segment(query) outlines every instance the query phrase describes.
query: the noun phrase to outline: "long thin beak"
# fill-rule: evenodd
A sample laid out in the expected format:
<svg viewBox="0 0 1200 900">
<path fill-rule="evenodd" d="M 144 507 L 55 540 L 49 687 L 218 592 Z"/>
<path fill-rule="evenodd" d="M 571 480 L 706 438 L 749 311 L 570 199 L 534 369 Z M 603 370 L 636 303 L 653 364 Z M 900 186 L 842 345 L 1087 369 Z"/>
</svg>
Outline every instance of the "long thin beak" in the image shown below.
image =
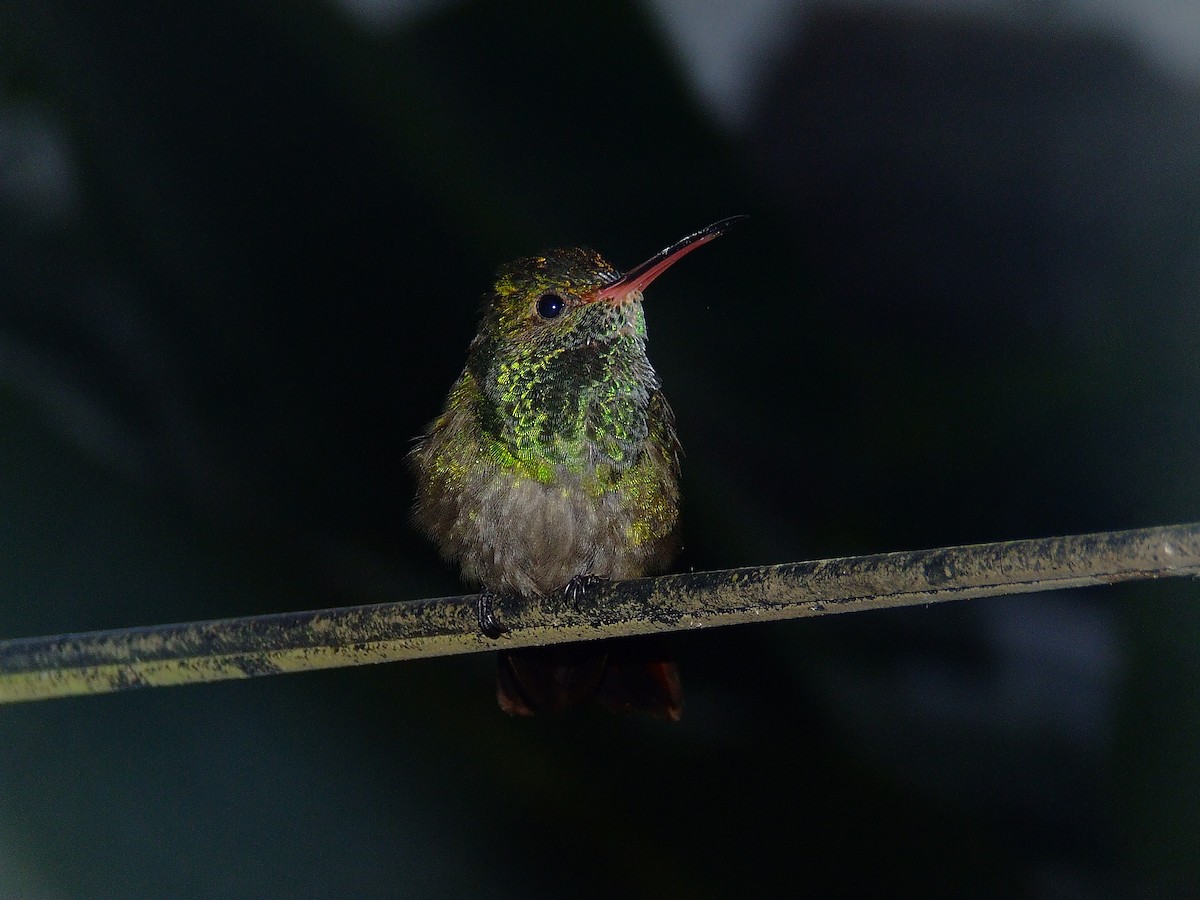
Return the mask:
<svg viewBox="0 0 1200 900">
<path fill-rule="evenodd" d="M 688 236 L 665 248 L 649 259 L 630 270 L 615 282 L 600 289 L 590 300 L 618 303 L 634 291 L 642 291 L 661 274 L 688 253 L 721 235 L 734 223 L 748 217 L 742 214 L 718 221 Z"/>
</svg>

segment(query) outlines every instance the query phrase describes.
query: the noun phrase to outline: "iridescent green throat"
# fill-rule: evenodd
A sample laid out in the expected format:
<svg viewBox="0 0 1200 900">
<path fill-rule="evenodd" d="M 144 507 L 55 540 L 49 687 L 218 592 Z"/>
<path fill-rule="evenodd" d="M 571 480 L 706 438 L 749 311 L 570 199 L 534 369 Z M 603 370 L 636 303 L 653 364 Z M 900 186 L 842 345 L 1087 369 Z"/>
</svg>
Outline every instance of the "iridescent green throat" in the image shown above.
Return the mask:
<svg viewBox="0 0 1200 900">
<path fill-rule="evenodd" d="M 614 485 L 622 471 L 636 462 L 650 433 L 647 412 L 650 396 L 660 385 L 646 354 L 644 319 L 639 301 L 613 307 L 603 304 L 582 311 L 578 323 L 568 336 L 557 332 L 547 341 L 486 339 L 474 344 L 466 372 L 477 384 L 476 417 L 481 428 L 484 448 L 504 468 L 520 472 L 547 484 L 564 471 Z"/>
</svg>

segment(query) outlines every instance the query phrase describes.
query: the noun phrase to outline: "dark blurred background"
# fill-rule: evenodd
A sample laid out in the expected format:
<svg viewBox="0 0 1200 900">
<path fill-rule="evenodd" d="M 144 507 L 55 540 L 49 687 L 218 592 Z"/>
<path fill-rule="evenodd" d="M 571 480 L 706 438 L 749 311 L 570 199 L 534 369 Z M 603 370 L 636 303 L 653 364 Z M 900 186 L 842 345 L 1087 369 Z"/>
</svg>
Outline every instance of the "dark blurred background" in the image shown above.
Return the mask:
<svg viewBox="0 0 1200 900">
<path fill-rule="evenodd" d="M 3 0 L 0 12 L 0 638 L 459 593 L 455 577 L 406 523 L 412 485 L 402 459 L 461 367 L 479 302 L 497 263 L 554 245 L 591 244 L 624 268 L 712 220 L 742 212 L 753 218 L 670 273 L 649 292 L 650 345 L 685 441 L 685 567 L 713 568 L 1200 519 L 1200 13 L 1168 0 L 1025 3 L 620 2 L 601 4 L 356 0 L 182 4 Z M 554 719 L 508 720 L 495 707 L 491 655 L 0 708 L 0 897 L 757 896 L 1102 897 L 1182 895 L 1200 882 L 1200 611 L 1195 583 L 1160 583 L 727 629 L 678 636 L 688 707 L 678 727 L 586 709 Z"/>
</svg>

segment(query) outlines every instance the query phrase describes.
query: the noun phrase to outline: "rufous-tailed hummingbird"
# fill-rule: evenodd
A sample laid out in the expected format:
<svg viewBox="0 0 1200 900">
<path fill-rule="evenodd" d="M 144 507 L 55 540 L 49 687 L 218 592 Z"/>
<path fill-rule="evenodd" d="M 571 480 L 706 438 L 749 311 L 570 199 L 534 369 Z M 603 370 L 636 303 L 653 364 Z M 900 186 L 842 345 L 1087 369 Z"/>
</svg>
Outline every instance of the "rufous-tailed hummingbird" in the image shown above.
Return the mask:
<svg viewBox="0 0 1200 900">
<path fill-rule="evenodd" d="M 410 453 L 418 484 L 414 519 L 448 560 L 459 563 L 464 579 L 488 592 L 540 596 L 585 585 L 590 578 L 625 579 L 662 571 L 678 553 L 679 445 L 673 415 L 647 356 L 642 290 L 684 255 L 723 233 L 739 216 L 715 223 L 681 240 L 623 275 L 592 249 L 557 249 L 501 267 L 492 291 L 485 296 L 478 333 L 470 344 L 467 361 L 444 406 Z M 502 709 L 515 715 L 558 710 L 590 697 L 613 709 L 640 709 L 675 721 L 681 714 L 682 696 L 676 665 L 659 643 L 627 639 L 526 649 L 501 653 L 497 694 Z"/>
</svg>

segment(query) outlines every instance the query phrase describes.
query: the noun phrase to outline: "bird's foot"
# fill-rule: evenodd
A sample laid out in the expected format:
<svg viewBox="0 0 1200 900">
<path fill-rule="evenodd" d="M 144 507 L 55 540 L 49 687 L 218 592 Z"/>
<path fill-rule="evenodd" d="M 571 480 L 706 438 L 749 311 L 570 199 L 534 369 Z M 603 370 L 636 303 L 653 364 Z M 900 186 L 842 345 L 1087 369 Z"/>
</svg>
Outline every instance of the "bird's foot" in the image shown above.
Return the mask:
<svg viewBox="0 0 1200 900">
<path fill-rule="evenodd" d="M 496 601 L 500 599 L 500 595 L 489 589 L 484 589 L 478 596 L 476 608 L 478 625 L 482 633 L 487 637 L 496 639 L 509 629 L 502 625 L 496 616 Z"/>
<path fill-rule="evenodd" d="M 564 594 L 572 603 L 576 603 L 585 596 L 588 590 L 600 584 L 606 583 L 609 579 L 603 576 L 592 574 L 580 574 L 573 577 L 562 590 Z"/>
</svg>

